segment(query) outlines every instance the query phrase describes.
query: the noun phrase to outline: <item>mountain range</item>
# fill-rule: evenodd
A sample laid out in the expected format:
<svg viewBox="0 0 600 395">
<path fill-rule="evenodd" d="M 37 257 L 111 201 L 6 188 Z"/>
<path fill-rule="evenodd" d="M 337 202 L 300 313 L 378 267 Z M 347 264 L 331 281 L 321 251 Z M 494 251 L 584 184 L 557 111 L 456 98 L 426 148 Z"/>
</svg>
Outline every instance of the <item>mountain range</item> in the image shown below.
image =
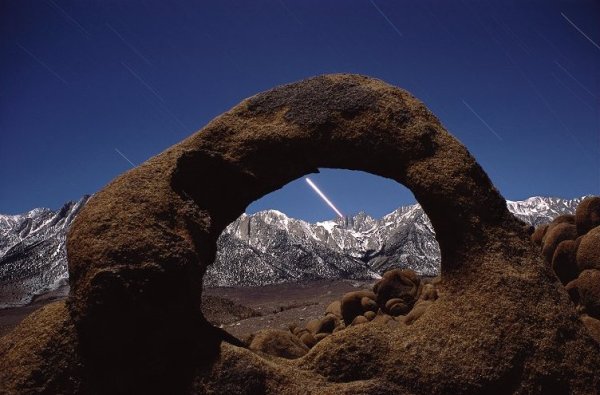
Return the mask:
<svg viewBox="0 0 600 395">
<path fill-rule="evenodd" d="M 440 265 L 440 252 L 431 223 L 419 205 L 415 204 L 401 207 L 377 220 L 363 212 L 335 220 L 313 223 L 291 218 L 276 210 L 268 210 L 249 215 L 243 214 L 226 228 L 218 240 L 217 258 L 205 274 L 205 286 L 256 286 L 278 283 L 337 278 L 356 279 L 377 278 L 384 272 L 392 268 L 411 268 L 422 275 L 431 276 L 438 274 Z M 41 207 L 20 215 L 0 215 L 0 308 L 28 304 L 34 296 L 66 285 L 68 278 L 65 243 L 68 227 L 90 197 L 85 196 L 76 202 L 67 202 L 58 212 Z M 507 201 L 508 209 L 526 223 L 537 226 L 549 222 L 560 214 L 573 213 L 582 198 L 570 199 L 534 197 L 521 201 Z"/>
</svg>

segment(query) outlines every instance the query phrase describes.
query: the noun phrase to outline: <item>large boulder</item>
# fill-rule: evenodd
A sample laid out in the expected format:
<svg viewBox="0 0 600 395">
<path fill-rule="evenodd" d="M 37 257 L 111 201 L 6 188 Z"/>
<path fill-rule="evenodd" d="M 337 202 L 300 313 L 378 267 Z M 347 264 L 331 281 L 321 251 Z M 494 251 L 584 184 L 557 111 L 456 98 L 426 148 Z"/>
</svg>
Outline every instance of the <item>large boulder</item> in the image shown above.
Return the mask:
<svg viewBox="0 0 600 395">
<path fill-rule="evenodd" d="M 325 314 L 328 315 L 332 315 L 336 317 L 341 319 L 342 318 L 341 307 L 341 303 L 340 299 L 335 301 L 331 302 L 326 309 Z"/>
<path fill-rule="evenodd" d="M 395 269 L 384 273 L 382 278 L 375 284 L 373 289 L 376 294 L 376 300 L 378 305 L 383 308 L 385 312 L 389 313 L 394 305 L 400 303 L 404 306 L 401 310 L 410 310 L 418 298 L 421 288 L 421 284 L 420 279 L 414 271 L 409 269 Z M 394 303 L 390 303 L 390 300 L 394 300 Z"/>
<path fill-rule="evenodd" d="M 582 200 L 576 209 L 575 219 L 578 233 L 579 235 L 583 235 L 595 227 L 600 226 L 600 196 L 589 196 Z"/>
<path fill-rule="evenodd" d="M 553 254 L 552 261 L 552 267 L 555 273 L 562 283 L 566 284 L 578 277 L 579 273 L 579 270 L 576 259 L 576 255 L 580 239 L 575 240 L 565 240 L 559 243 Z"/>
<path fill-rule="evenodd" d="M 549 224 L 544 224 L 537 227 L 530 237 L 533 243 L 541 247 L 545 234 L 548 230 Z"/>
<path fill-rule="evenodd" d="M 576 258 L 577 264 L 580 270 L 591 269 L 600 269 L 600 226 L 597 226 L 581 237 L 581 240 L 577 249 Z"/>
<path fill-rule="evenodd" d="M 356 316 L 362 315 L 365 311 L 370 311 L 375 303 L 375 295 L 373 292 L 366 290 L 356 291 L 347 293 L 342 297 L 341 304 L 341 314 L 346 325 L 350 325 Z M 372 300 L 372 304 L 368 302 Z"/>
<path fill-rule="evenodd" d="M 0 393 L 366 393 L 415 394 L 552 393 L 592 394 L 599 391 L 600 351 L 579 320 L 564 288 L 558 287 L 549 267 L 542 262 L 521 222 L 508 212 L 506 202 L 468 150 L 445 130 L 437 118 L 411 94 L 373 78 L 344 74 L 321 76 L 276 88 L 251 97 L 209 123 L 202 130 L 109 183 L 91 198 L 72 224 L 67 241 L 71 294 L 53 322 L 45 313 L 33 317 L 0 340 Z M 440 247 L 442 276 L 438 299 L 409 327 L 389 318 L 386 324 L 361 324 L 339 331 L 317 344 L 303 357 L 291 360 L 263 356 L 232 343 L 239 343 L 205 321 L 200 308 L 203 274 L 215 258 L 216 242 L 223 229 L 240 215 L 251 202 L 306 174 L 318 171 L 319 167 L 361 170 L 397 181 L 410 189 L 430 219 Z"/>
<path fill-rule="evenodd" d="M 577 237 L 577 233 L 576 226 L 573 224 L 565 222 L 561 222 L 549 227 L 545 235 L 542 250 L 542 254 L 548 263 L 552 263 L 552 258 L 557 247 L 563 240 L 575 240 Z"/>
<path fill-rule="evenodd" d="M 595 318 L 600 318 L 600 270 L 584 270 L 579 276 L 575 282 L 575 286 L 577 290 L 578 294 L 577 302 L 584 308 L 585 313 Z"/>
</svg>

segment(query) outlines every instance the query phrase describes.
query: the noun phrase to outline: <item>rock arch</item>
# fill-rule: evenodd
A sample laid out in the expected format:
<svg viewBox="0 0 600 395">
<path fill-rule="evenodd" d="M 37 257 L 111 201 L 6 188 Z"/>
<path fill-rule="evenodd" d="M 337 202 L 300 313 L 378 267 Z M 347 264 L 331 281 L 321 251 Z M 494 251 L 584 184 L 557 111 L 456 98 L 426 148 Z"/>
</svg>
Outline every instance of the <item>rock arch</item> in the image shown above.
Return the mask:
<svg viewBox="0 0 600 395">
<path fill-rule="evenodd" d="M 239 392 L 251 385 L 256 391 L 293 392 L 311 389 L 370 391 L 384 390 L 424 393 L 498 391 L 534 391 L 550 376 L 562 388 L 585 392 L 598 386 L 598 376 L 591 367 L 600 360 L 593 342 L 582 332 L 567 296 L 530 246 L 520 223 L 508 211 L 504 200 L 467 149 L 451 136 L 425 106 L 405 91 L 368 77 L 339 74 L 316 77 L 255 95 L 209 123 L 204 129 L 114 180 L 92 198 L 73 224 L 67 241 L 71 288 L 68 306 L 90 382 L 106 391 L 189 391 L 192 387 L 199 391 Z M 239 216 L 249 203 L 299 177 L 318 170 L 318 166 L 361 170 L 396 180 L 410 189 L 432 221 L 442 253 L 443 295 L 411 329 L 392 331 L 374 326 L 358 327 L 324 341 L 298 362 L 268 362 L 243 349 L 219 344 L 224 334 L 207 324 L 200 311 L 203 272 L 214 259 L 216 240 L 225 226 Z"/>
</svg>

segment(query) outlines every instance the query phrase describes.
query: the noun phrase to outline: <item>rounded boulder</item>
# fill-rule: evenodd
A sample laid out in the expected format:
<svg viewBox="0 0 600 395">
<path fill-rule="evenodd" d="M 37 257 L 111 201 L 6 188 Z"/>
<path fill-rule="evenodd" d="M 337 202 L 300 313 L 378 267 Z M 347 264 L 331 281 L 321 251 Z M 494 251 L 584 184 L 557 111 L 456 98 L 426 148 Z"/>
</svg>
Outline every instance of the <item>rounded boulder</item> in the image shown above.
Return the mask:
<svg viewBox="0 0 600 395">
<path fill-rule="evenodd" d="M 575 240 L 577 237 L 576 225 L 566 222 L 562 222 L 553 226 L 549 226 L 548 230 L 545 235 L 542 249 L 542 253 L 547 263 L 551 263 L 553 255 L 559 243 L 565 240 Z"/>
<path fill-rule="evenodd" d="M 558 244 L 552 259 L 552 267 L 555 273 L 562 283 L 566 284 L 577 278 L 579 274 L 579 270 L 577 265 L 576 256 L 578 244 L 579 244 L 577 240 L 565 240 Z"/>
<path fill-rule="evenodd" d="M 575 220 L 578 234 L 583 235 L 592 229 L 600 225 L 600 196 L 590 196 L 583 199 L 576 209 Z"/>
<path fill-rule="evenodd" d="M 597 226 L 581 237 L 580 243 L 577 249 L 576 259 L 579 270 L 592 269 L 600 269 L 600 226 Z"/>
<path fill-rule="evenodd" d="M 365 298 L 375 301 L 375 294 L 368 290 L 364 290 L 360 291 L 356 291 L 347 293 L 343 296 L 341 303 L 341 313 L 344 321 L 346 325 L 350 325 L 353 321 L 356 316 L 361 315 L 365 312 L 363 300 Z"/>
</svg>

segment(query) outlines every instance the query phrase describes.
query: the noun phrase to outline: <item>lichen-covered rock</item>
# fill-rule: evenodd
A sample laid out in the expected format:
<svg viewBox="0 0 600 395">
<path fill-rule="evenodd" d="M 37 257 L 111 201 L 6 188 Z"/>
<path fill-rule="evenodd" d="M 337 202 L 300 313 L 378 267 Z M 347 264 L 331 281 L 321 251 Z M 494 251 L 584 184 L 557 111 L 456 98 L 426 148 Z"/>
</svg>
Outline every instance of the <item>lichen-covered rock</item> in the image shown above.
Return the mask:
<svg viewBox="0 0 600 395">
<path fill-rule="evenodd" d="M 587 314 L 595 318 L 600 318 L 600 270 L 584 270 L 579 276 L 576 281 L 576 286 L 579 297 L 578 302 L 584 309 Z"/>
<path fill-rule="evenodd" d="M 591 230 L 581 238 L 581 240 L 577 249 L 576 258 L 579 270 L 592 269 L 600 269 L 600 225 Z"/>
<path fill-rule="evenodd" d="M 367 302 L 363 302 L 363 298 L 370 299 L 374 302 L 375 296 L 373 292 L 366 290 L 356 291 L 346 293 L 341 300 L 341 313 L 344 321 L 346 325 L 350 325 L 353 321 L 356 316 L 361 315 L 365 312 L 364 305 Z"/>
<path fill-rule="evenodd" d="M 383 310 L 389 314 L 389 315 L 394 316 L 405 315 L 412 307 L 412 305 L 407 304 L 404 299 L 397 298 L 393 298 L 388 300 L 385 305 Z"/>
<path fill-rule="evenodd" d="M 559 243 L 565 240 L 575 240 L 577 237 L 577 231 L 575 225 L 567 222 L 560 222 L 553 226 L 550 225 L 545 235 L 542 249 L 542 253 L 547 262 L 550 264 L 554 253 Z"/>
<path fill-rule="evenodd" d="M 367 311 L 375 312 L 377 311 L 379 307 L 378 306 L 374 299 L 373 299 L 369 297 L 365 297 L 361 298 L 361 306 L 363 310 L 363 312 L 369 312 Z"/>
<path fill-rule="evenodd" d="M 321 320 L 319 319 L 313 319 L 306 324 L 306 329 L 312 333 L 314 335 L 320 332 L 321 328 Z"/>
<path fill-rule="evenodd" d="M 418 297 L 421 283 L 419 278 L 414 271 L 410 270 L 395 269 L 384 273 L 382 278 L 374 286 L 374 291 L 376 294 L 376 303 L 383 308 L 385 312 L 390 312 L 393 305 L 387 302 L 393 299 L 398 299 L 410 310 Z"/>
<path fill-rule="evenodd" d="M 555 273 L 562 283 L 566 284 L 577 278 L 579 274 L 579 270 L 576 259 L 576 255 L 579 242 L 575 240 L 565 240 L 560 242 L 555 250 L 552 260 L 552 267 Z"/>
<path fill-rule="evenodd" d="M 578 235 L 584 235 L 592 229 L 600 225 L 600 196 L 589 196 L 582 200 L 576 209 L 575 219 Z"/>
<path fill-rule="evenodd" d="M 321 324 L 318 333 L 331 333 L 335 328 L 335 327 L 339 325 L 339 319 L 336 317 L 332 315 L 327 315 L 320 320 Z"/>
<path fill-rule="evenodd" d="M 581 322 L 573 319 L 575 310 L 563 287 L 557 286 L 548 266 L 543 264 L 520 221 L 508 212 L 506 202 L 469 151 L 447 132 L 433 114 L 409 93 L 369 77 L 342 74 L 316 77 L 255 95 L 213 120 L 200 131 L 114 180 L 92 197 L 73 222 L 67 240 L 71 292 L 67 305 L 70 331 L 57 330 L 42 313 L 23 323 L 11 334 L 0 338 L 0 393 L 73 393 L 135 393 L 338 393 L 419 394 L 549 393 L 556 389 L 575 394 L 597 394 L 600 383 L 600 351 Z M 440 247 L 442 279 L 438 287 L 439 297 L 413 325 L 406 326 L 392 319 L 385 325 L 365 324 L 339 331 L 300 358 L 288 361 L 264 357 L 232 344 L 236 340 L 206 322 L 200 308 L 203 274 L 215 258 L 217 237 L 253 201 L 321 167 L 361 170 L 397 181 L 410 189 L 431 221 Z M 72 368 L 73 361 L 86 361 L 77 368 Z"/>
<path fill-rule="evenodd" d="M 292 332 L 295 336 L 299 337 L 303 334 L 309 332 L 309 330 L 304 327 L 298 326 L 299 327 L 295 327 Z"/>
<path fill-rule="evenodd" d="M 537 227 L 530 237 L 532 242 L 536 245 L 540 246 L 541 247 L 545 234 L 549 226 L 549 224 L 544 224 Z"/>
<path fill-rule="evenodd" d="M 340 319 L 342 318 L 341 307 L 341 300 L 337 300 L 331 303 L 330 303 L 326 309 L 325 314 L 328 315 L 330 314 L 335 316 L 339 318 Z"/>
<path fill-rule="evenodd" d="M 565 223 L 575 225 L 576 221 L 575 220 L 575 215 L 571 214 L 562 214 L 554 218 L 549 224 L 550 229 L 554 226 Z"/>
<path fill-rule="evenodd" d="M 300 341 L 309 348 L 312 348 L 317 342 L 313 334 L 309 332 L 305 332 L 307 333 L 303 333 L 300 337 Z"/>
<path fill-rule="evenodd" d="M 258 332 L 254 335 L 249 347 L 252 351 L 259 351 L 268 354 L 284 358 L 291 359 L 298 358 L 306 354 L 310 350 L 307 346 L 289 331 L 274 329 L 265 329 Z"/>
<path fill-rule="evenodd" d="M 371 321 L 378 315 L 373 311 L 367 311 L 364 313 L 364 317 L 368 319 L 370 321 Z"/>
<path fill-rule="evenodd" d="M 369 321 L 368 318 L 363 315 L 359 315 L 355 317 L 351 323 L 350 326 L 355 326 L 370 322 Z"/>
</svg>

